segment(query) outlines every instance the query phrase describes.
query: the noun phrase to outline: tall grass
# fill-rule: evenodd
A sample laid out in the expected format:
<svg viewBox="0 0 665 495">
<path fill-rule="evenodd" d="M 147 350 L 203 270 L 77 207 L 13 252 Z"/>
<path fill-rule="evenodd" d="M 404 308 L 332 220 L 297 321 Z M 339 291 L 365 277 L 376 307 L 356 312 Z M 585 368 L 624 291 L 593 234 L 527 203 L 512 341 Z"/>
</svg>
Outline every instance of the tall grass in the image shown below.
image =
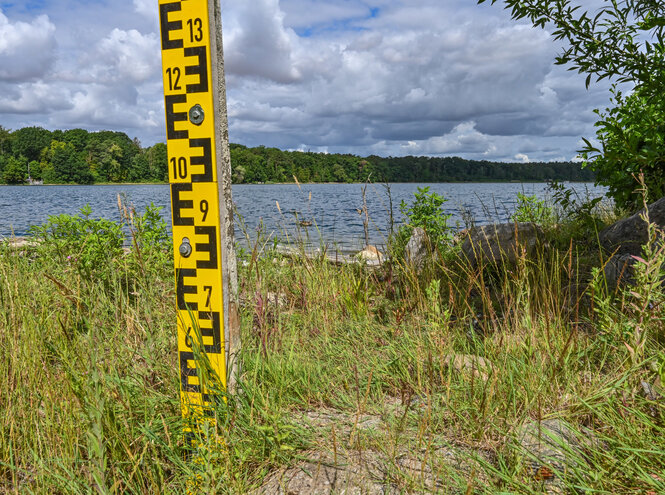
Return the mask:
<svg viewBox="0 0 665 495">
<path fill-rule="evenodd" d="M 0 246 L 0 375 L 5 382 L 0 387 L 0 491 L 11 493 L 249 493 L 277 468 L 308 460 L 344 463 L 357 456 L 370 460 L 381 484 L 403 493 L 541 493 L 544 485 L 528 471 L 534 457 L 520 442 L 518 431 L 527 422 L 558 418 L 592 442 L 568 454 L 574 460 L 560 477 L 563 491 L 597 493 L 665 493 L 665 398 L 645 397 L 642 382 L 657 385 L 665 380 L 665 318 L 663 288 L 658 283 L 665 257 L 657 230 L 638 270 L 638 286 L 607 290 L 598 267 L 599 251 L 585 233 L 576 237 L 559 225 L 550 227 L 551 243 L 532 253 L 522 252 L 515 265 L 470 266 L 456 253 L 438 251 L 422 271 L 395 260 L 377 270 L 360 265 L 335 266 L 324 260 L 280 255 L 259 239 L 246 253 L 239 277 L 242 299 L 242 369 L 237 393 L 216 403 L 217 431 L 202 438 L 197 455 L 188 457 L 183 440 L 179 398 L 171 255 L 155 224 L 132 228 L 129 250 L 90 250 L 99 237 L 124 235 L 109 228 L 99 232 L 84 223 L 66 227 L 78 241 L 61 242 L 54 228 L 71 220 L 64 218 L 37 233 L 39 246 L 17 249 Z M 412 459 L 419 469 L 406 469 L 405 459 Z M 105 256 L 90 264 L 86 257 Z"/>
</svg>

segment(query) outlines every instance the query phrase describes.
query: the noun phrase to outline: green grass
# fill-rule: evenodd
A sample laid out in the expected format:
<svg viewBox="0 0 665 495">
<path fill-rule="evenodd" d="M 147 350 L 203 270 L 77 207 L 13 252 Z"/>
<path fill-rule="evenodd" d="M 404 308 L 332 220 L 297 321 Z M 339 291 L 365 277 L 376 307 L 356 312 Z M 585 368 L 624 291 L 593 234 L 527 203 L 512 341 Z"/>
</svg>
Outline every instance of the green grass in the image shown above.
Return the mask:
<svg viewBox="0 0 665 495">
<path fill-rule="evenodd" d="M 404 468 L 399 459 L 414 455 L 433 477 L 446 481 L 434 491 L 454 493 L 542 493 L 542 486 L 527 474 L 528 455 L 520 445 L 515 432 L 527 421 L 562 417 L 578 432 L 587 427 L 595 432 L 594 447 L 570 454 L 579 460 L 562 480 L 568 493 L 663 493 L 665 489 L 665 399 L 649 400 L 641 395 L 641 383 L 665 379 L 665 296 L 654 280 L 665 255 L 655 244 L 637 288 L 610 291 L 592 270 L 602 256 L 586 237 L 571 240 L 572 227 L 552 227 L 553 247 L 521 258 L 514 267 L 489 266 L 472 269 L 454 255 L 441 253 L 420 274 L 398 263 L 376 270 L 354 265 L 337 267 L 324 261 L 285 258 L 269 250 L 243 264 L 239 277 L 242 300 L 242 368 L 238 393 L 217 405 L 219 441 L 205 441 L 198 457 L 188 460 L 183 444 L 178 385 L 172 262 L 153 226 L 136 232 L 138 240 L 129 253 L 94 250 L 90 240 L 69 247 L 43 231 L 40 246 L 0 251 L 0 493 L 182 493 L 193 486 L 201 493 L 248 493 L 277 468 L 295 464 L 321 450 L 344 459 L 357 452 L 377 460 L 385 476 L 383 482 L 406 494 L 431 489 L 426 478 Z M 490 364 L 481 372 L 458 370 L 450 361 L 461 354 L 482 357 Z M 332 414 L 336 421 L 314 424 L 302 418 L 309 412 Z M 465 460 L 459 465 L 445 462 L 440 449 L 452 449 Z M 62 225 L 86 239 L 86 223 L 73 226 L 63 220 Z"/>
</svg>

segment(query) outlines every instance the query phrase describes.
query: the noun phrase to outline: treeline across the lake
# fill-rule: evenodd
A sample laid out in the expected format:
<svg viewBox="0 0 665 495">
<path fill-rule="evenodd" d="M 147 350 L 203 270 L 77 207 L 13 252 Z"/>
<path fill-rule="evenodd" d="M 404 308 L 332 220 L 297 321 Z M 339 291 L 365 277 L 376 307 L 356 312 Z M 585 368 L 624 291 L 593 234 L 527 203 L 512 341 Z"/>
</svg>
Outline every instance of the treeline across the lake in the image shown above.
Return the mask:
<svg viewBox="0 0 665 495">
<path fill-rule="evenodd" d="M 52 131 L 39 127 L 28 127 L 13 131 L 0 127 L 0 181 L 9 184 L 22 184 L 31 180 L 57 184 L 89 184 L 99 182 L 163 182 L 168 180 L 167 169 L 167 149 L 165 144 L 159 143 L 149 147 L 143 148 L 138 140 L 129 138 L 125 133 L 112 131 L 89 132 L 83 129 L 59 130 Z"/>
<path fill-rule="evenodd" d="M 402 182 L 543 181 L 594 181 L 594 173 L 573 162 L 512 163 L 467 160 L 459 157 L 381 157 L 377 156 L 361 157 L 349 154 L 330 154 L 282 150 L 260 146 L 253 148 L 231 143 L 231 155 L 234 183 L 255 183 L 294 182 L 294 177 L 303 182 L 362 182 L 370 178 L 375 181 Z M 124 132 L 108 131 L 89 132 L 83 129 L 59 130 L 52 131 L 39 127 L 29 127 L 11 131 L 0 126 L 0 183 L 19 184 L 36 181 L 55 184 L 71 183 L 80 184 L 119 182 L 168 182 L 168 161 L 166 144 L 160 143 L 143 148 L 137 138 L 132 139 Z"/>
<path fill-rule="evenodd" d="M 376 181 L 393 182 L 410 182 L 541 181 L 594 181 L 594 173 L 583 167 L 581 163 L 567 162 L 513 163 L 468 160 L 458 157 L 439 157 L 411 156 L 386 158 L 373 155 L 365 158 L 349 154 L 329 154 L 295 151 L 284 151 L 274 148 L 259 147 L 251 148 L 232 143 L 231 152 L 233 171 L 233 182 L 238 183 L 279 182 L 292 182 L 295 175 L 300 182 L 364 182 L 369 177 Z"/>
</svg>

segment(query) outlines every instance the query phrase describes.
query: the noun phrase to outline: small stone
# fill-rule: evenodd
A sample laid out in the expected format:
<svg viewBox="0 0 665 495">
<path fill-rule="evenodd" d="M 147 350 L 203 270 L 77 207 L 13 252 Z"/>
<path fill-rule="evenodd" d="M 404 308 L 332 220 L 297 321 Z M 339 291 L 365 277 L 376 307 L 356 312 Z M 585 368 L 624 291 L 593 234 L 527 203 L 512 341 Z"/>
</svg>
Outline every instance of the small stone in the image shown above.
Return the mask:
<svg viewBox="0 0 665 495">
<path fill-rule="evenodd" d="M 27 237 L 13 237 L 9 238 L 1 238 L 0 242 L 7 245 L 9 247 L 15 249 L 32 247 L 37 246 L 37 242 L 32 239 L 33 238 Z"/>
<path fill-rule="evenodd" d="M 266 295 L 267 303 L 278 308 L 285 308 L 288 304 L 288 300 L 285 294 L 283 293 L 268 292 Z"/>
<path fill-rule="evenodd" d="M 548 420 L 530 422 L 521 427 L 516 434 L 518 451 L 524 454 L 527 475 L 534 481 L 545 482 L 547 493 L 564 493 L 562 483 L 568 471 L 577 467 L 584 458 L 584 451 L 598 448 L 600 443 L 591 430 L 580 426 L 574 429 L 570 424 L 561 419 L 550 419 Z"/>
<path fill-rule="evenodd" d="M 375 261 L 381 262 L 383 258 L 383 254 L 373 245 L 368 245 L 361 251 L 355 256 L 362 261 L 370 262 Z"/>
<path fill-rule="evenodd" d="M 456 355 L 448 356 L 444 358 L 444 362 L 461 374 L 470 374 L 477 378 L 487 381 L 493 369 L 492 363 L 490 361 L 478 356 L 458 354 Z"/>
<path fill-rule="evenodd" d="M 605 278 L 608 286 L 615 287 L 621 284 L 634 284 L 634 265 L 638 262 L 632 255 L 626 254 L 623 255 L 616 255 L 609 259 L 605 265 L 604 272 Z"/>
<path fill-rule="evenodd" d="M 654 386 L 649 383 L 645 381 L 641 381 L 640 384 L 642 390 L 642 394 L 644 398 L 650 401 L 655 401 L 660 398 L 660 394 L 656 390 Z"/>
</svg>

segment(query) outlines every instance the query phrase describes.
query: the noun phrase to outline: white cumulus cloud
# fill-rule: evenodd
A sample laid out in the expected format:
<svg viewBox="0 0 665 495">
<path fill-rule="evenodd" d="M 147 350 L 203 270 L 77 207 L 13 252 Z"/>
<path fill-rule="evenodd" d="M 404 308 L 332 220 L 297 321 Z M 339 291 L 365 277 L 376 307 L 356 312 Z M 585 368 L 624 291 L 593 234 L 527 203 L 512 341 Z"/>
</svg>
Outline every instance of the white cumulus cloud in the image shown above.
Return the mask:
<svg viewBox="0 0 665 495">
<path fill-rule="evenodd" d="M 279 0 L 255 0 L 251 2 L 237 2 L 224 21 L 225 37 L 225 61 L 228 72 L 241 76 L 262 78 L 283 83 L 293 82 L 299 78 L 299 73 L 294 64 L 292 53 L 293 45 L 297 37 L 293 31 L 284 27 L 284 14 L 280 7 Z"/>
<path fill-rule="evenodd" d="M 56 44 L 54 35 L 56 28 L 46 15 L 40 15 L 31 22 L 24 22 L 20 21 L 12 22 L 0 10 L 0 81 L 14 81 L 19 82 L 43 77 L 49 70 L 55 61 Z"/>
</svg>

